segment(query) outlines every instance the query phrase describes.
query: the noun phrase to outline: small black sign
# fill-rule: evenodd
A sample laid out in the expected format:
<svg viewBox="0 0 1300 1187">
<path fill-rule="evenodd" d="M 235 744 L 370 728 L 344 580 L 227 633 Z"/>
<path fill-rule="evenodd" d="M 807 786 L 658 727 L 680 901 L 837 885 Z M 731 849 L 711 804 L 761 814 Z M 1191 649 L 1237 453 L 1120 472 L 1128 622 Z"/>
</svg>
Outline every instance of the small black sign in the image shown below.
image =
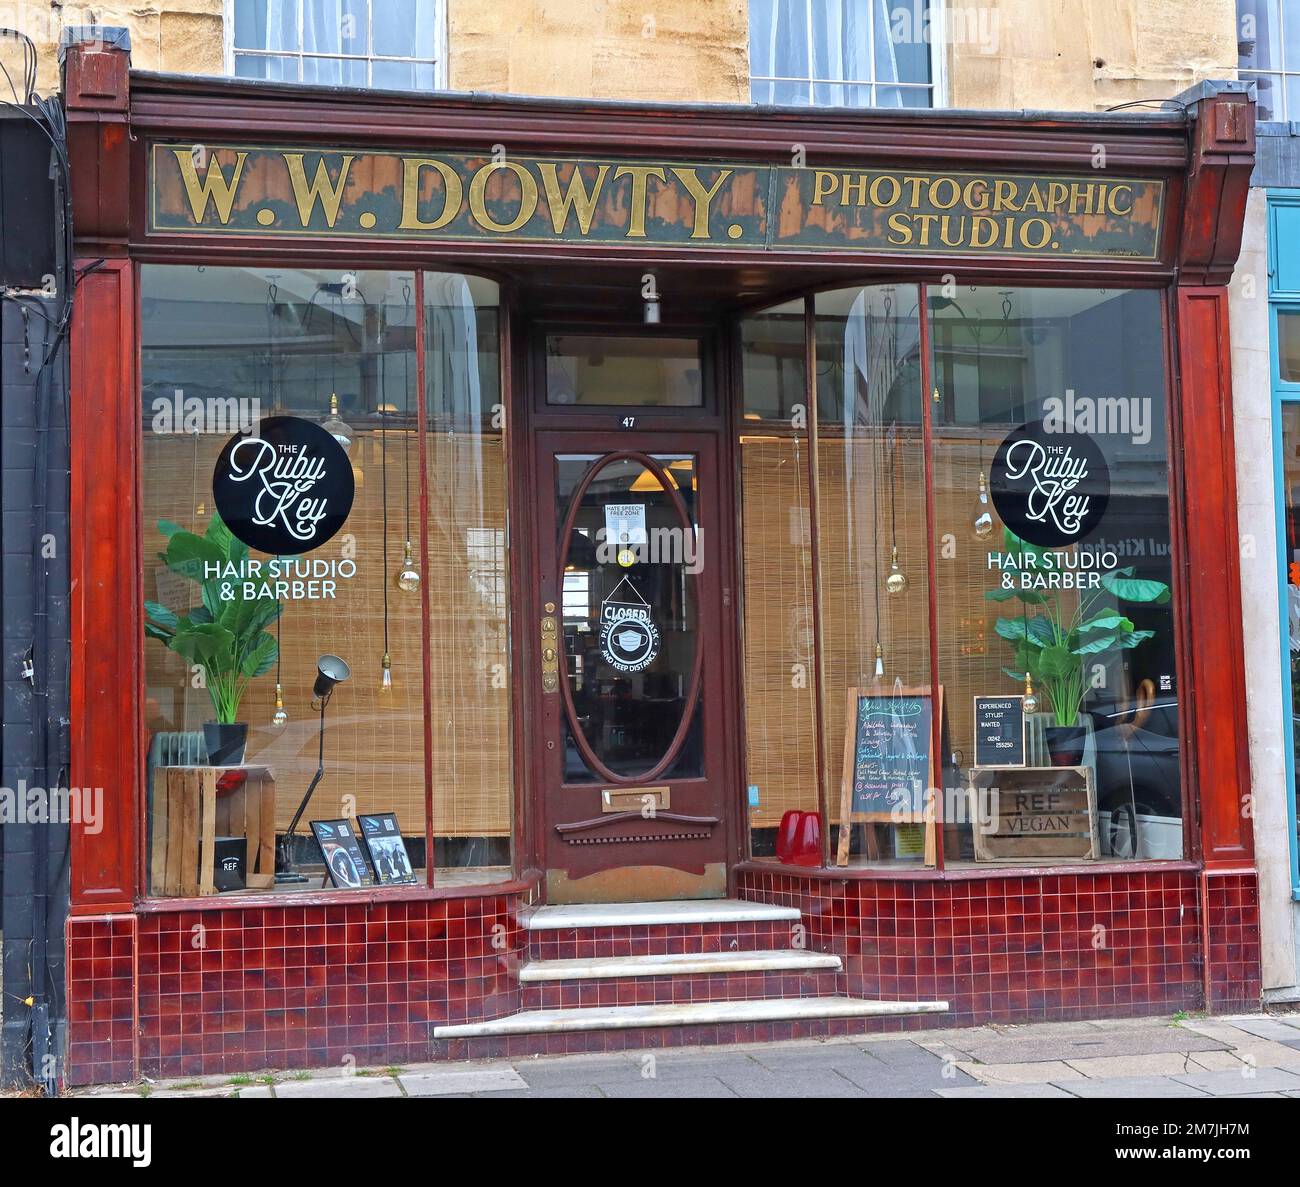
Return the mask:
<svg viewBox="0 0 1300 1187">
<path fill-rule="evenodd" d="M 360 814 L 357 819 L 377 882 L 381 885 L 417 883 L 417 877 L 409 859 L 395 812 L 375 814 Z"/>
<path fill-rule="evenodd" d="M 341 529 L 350 512 L 355 492 L 352 468 L 346 451 L 326 429 L 312 421 L 297 417 L 279 416 L 262 419 L 251 434 L 235 434 L 222 450 L 213 473 L 213 495 L 218 512 L 233 534 L 250 547 L 274 556 L 299 555 L 323 545 Z"/>
<path fill-rule="evenodd" d="M 1022 540 L 1046 549 L 1071 545 L 1095 531 L 1104 516 L 1110 494 L 1109 469 L 1103 454 L 1093 437 L 1070 431 L 1051 431 L 1039 419 L 1020 426 L 1003 441 L 993 459 L 988 482 L 994 505 L 1005 526 Z"/>
<path fill-rule="evenodd" d="M 321 849 L 323 859 L 331 883 L 336 888 L 349 889 L 372 885 L 373 879 L 356 837 L 347 819 L 327 821 L 311 821 L 311 828 Z"/>
<path fill-rule="evenodd" d="M 1019 696 L 997 697 L 978 697 L 974 697 L 974 736 L 975 766 L 1024 766 L 1025 760 L 1023 698 Z"/>
</svg>

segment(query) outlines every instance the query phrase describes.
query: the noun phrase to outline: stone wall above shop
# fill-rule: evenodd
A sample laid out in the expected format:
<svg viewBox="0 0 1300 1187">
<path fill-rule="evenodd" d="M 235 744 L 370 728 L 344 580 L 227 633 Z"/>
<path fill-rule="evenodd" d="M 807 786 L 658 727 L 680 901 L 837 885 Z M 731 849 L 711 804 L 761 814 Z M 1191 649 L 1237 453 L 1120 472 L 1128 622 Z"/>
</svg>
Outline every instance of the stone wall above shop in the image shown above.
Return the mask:
<svg viewBox="0 0 1300 1187">
<path fill-rule="evenodd" d="M 948 105 L 957 108 L 1100 110 L 1136 100 L 1169 98 L 1200 80 L 1237 77 L 1236 0 L 978 0 L 949 0 Z"/>
<path fill-rule="evenodd" d="M 61 5 L 22 0 L 15 7 L 15 20 L 7 21 L 32 38 L 38 57 L 37 91 L 47 96 L 56 92 L 59 84 L 58 45 L 63 28 L 96 25 L 129 29 L 133 68 L 204 75 L 221 75 L 225 69 L 223 38 L 224 0 L 108 0 L 104 3 L 69 3 Z M 11 42 L 5 44 L 3 60 L 17 79 L 11 63 L 17 60 L 18 48 Z"/>
<path fill-rule="evenodd" d="M 619 100 L 658 100 L 674 102 L 747 102 L 749 98 L 748 5 L 746 0 L 514 0 L 510 4 L 484 3 L 479 0 L 448 0 L 449 84 L 455 90 Z"/>
</svg>

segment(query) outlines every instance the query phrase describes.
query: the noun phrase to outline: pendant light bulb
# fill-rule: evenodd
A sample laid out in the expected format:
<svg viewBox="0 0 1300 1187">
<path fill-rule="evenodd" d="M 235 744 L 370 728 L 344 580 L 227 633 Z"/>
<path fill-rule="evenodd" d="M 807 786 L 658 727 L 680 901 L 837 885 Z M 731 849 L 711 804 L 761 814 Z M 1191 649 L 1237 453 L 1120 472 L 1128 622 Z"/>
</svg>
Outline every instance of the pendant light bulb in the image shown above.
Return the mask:
<svg viewBox="0 0 1300 1187">
<path fill-rule="evenodd" d="M 993 532 L 994 528 L 987 485 L 985 477 L 981 470 L 979 477 L 979 491 L 972 521 L 972 532 L 975 538 L 979 540 L 987 539 Z"/>
<path fill-rule="evenodd" d="M 353 429 L 339 417 L 339 406 L 337 393 L 331 393 L 330 400 L 330 416 L 321 424 L 350 455 L 353 443 Z"/>
<path fill-rule="evenodd" d="M 1025 691 L 1022 703 L 1022 709 L 1025 714 L 1032 714 L 1037 712 L 1039 707 L 1038 696 L 1034 693 L 1031 675 L 1026 671 L 1025 682 Z"/>
<path fill-rule="evenodd" d="M 908 588 L 908 581 L 906 576 L 901 570 L 898 564 L 898 553 L 897 546 L 893 545 L 891 551 L 891 568 L 885 582 L 886 592 L 893 596 L 901 594 Z"/>
<path fill-rule="evenodd" d="M 412 546 L 409 539 L 405 542 L 404 555 L 401 568 L 396 578 L 397 587 L 403 592 L 412 593 L 419 590 L 421 580 L 419 571 L 415 566 L 412 553 Z"/>
<path fill-rule="evenodd" d="M 280 729 L 284 727 L 288 720 L 288 715 L 284 708 L 283 702 L 281 685 L 278 681 L 275 688 L 275 706 L 272 718 L 272 723 L 273 727 Z"/>
<path fill-rule="evenodd" d="M 386 692 L 391 691 L 392 686 L 391 665 L 391 661 L 389 653 L 385 652 L 382 658 L 381 665 L 382 669 L 381 688 L 381 692 Z"/>
<path fill-rule="evenodd" d="M 874 671 L 876 680 L 884 677 L 883 648 L 881 644 L 877 641 L 875 655 L 875 667 Z"/>
</svg>

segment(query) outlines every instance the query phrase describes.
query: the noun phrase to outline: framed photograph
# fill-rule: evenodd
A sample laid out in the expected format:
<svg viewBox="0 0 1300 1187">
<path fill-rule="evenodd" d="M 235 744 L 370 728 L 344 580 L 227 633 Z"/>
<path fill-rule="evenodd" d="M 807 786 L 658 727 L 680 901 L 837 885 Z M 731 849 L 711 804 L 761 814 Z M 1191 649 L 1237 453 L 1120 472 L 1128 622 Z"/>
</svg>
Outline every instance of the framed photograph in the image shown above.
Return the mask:
<svg viewBox="0 0 1300 1187">
<path fill-rule="evenodd" d="M 418 880 L 407 853 L 395 812 L 359 815 L 357 819 L 375 877 L 378 885 L 415 884 Z"/>
<path fill-rule="evenodd" d="M 335 888 L 350 889 L 373 885 L 374 881 L 357 839 L 348 819 L 325 821 L 311 821 L 311 829 L 319 845 L 330 882 Z"/>
</svg>

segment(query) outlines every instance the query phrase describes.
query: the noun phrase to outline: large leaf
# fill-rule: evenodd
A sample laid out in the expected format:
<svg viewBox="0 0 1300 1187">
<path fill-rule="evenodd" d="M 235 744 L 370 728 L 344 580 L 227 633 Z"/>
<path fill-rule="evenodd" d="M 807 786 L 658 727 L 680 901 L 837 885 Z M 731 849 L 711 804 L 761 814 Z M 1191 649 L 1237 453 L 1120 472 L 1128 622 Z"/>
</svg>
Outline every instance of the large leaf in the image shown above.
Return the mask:
<svg viewBox="0 0 1300 1187">
<path fill-rule="evenodd" d="M 1040 605 L 1046 602 L 1046 597 L 1042 592 L 1035 590 L 1003 589 L 999 587 L 985 592 L 985 599 L 996 602 L 1004 602 L 1015 598 L 1027 604 L 1034 605 Z"/>
<path fill-rule="evenodd" d="M 1016 618 L 1012 619 L 998 618 L 995 624 L 995 631 L 1000 637 L 1013 642 L 1024 640 L 1027 634 L 1026 621 L 1022 618 Z"/>
<path fill-rule="evenodd" d="M 1084 642 L 1073 648 L 1073 654 L 1080 656 L 1099 653 L 1116 646 L 1119 635 L 1115 632 L 1106 632 L 1099 634 L 1093 634 Z"/>
<path fill-rule="evenodd" d="M 225 553 L 212 541 L 185 531 L 177 531 L 169 539 L 165 555 L 167 566 L 179 574 L 197 582 L 202 582 L 206 579 L 205 564 L 224 566 L 226 559 Z"/>
<path fill-rule="evenodd" d="M 1078 670 L 1080 660 L 1066 647 L 1059 644 L 1042 649 L 1039 658 L 1039 666 L 1042 677 L 1049 680 L 1064 677 Z"/>
<path fill-rule="evenodd" d="M 1099 615 L 1088 621 L 1080 624 L 1077 629 L 1080 633 L 1084 633 L 1102 630 L 1109 632 L 1121 631 L 1131 631 L 1134 624 L 1127 618 L 1122 615 L 1108 612 Z"/>
<path fill-rule="evenodd" d="M 1113 572 L 1102 574 L 1100 580 L 1103 587 L 1116 596 L 1125 600 L 1135 602 L 1164 604 L 1170 600 L 1170 588 L 1165 583 L 1153 580 L 1133 577 L 1135 570 L 1131 565 Z"/>
<path fill-rule="evenodd" d="M 165 630 L 168 634 L 173 633 L 178 629 L 179 622 L 177 614 L 159 603 L 147 600 L 144 604 L 147 618 L 147 625 L 154 625 Z"/>
<path fill-rule="evenodd" d="M 275 637 L 268 633 L 264 632 L 257 636 L 251 649 L 244 657 L 239 669 L 243 676 L 251 678 L 263 675 L 273 667 L 276 661 L 278 649 Z"/>
<path fill-rule="evenodd" d="M 172 649 L 193 662 L 201 662 L 208 670 L 209 676 L 229 673 L 234 663 L 234 637 L 231 632 L 214 623 L 204 624 L 183 624 L 171 643 Z"/>
<path fill-rule="evenodd" d="M 1055 631 L 1050 620 L 1042 616 L 1036 616 L 1028 619 L 1028 637 L 1031 642 L 1042 648 L 1053 646 L 1057 642 Z"/>
</svg>

